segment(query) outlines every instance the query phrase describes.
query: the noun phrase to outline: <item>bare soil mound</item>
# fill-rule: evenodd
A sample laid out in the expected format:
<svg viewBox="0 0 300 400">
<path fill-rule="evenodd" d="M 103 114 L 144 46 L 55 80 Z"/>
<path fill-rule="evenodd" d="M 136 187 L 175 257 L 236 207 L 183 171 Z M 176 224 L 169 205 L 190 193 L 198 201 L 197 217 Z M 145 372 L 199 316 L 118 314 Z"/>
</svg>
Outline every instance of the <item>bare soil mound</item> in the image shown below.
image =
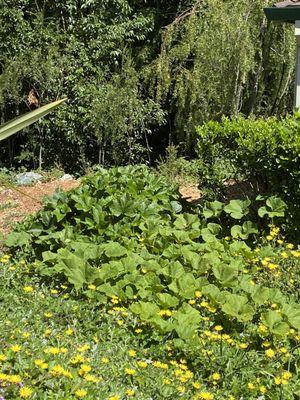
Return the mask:
<svg viewBox="0 0 300 400">
<path fill-rule="evenodd" d="M 76 180 L 61 181 L 59 180 L 55 180 L 48 182 L 41 182 L 32 186 L 16 187 L 16 190 L 3 187 L 0 187 L 0 232 L 5 236 L 10 231 L 15 223 L 20 221 L 28 215 L 38 211 L 42 206 L 42 201 L 45 196 L 50 195 L 58 188 L 65 190 L 69 190 L 78 186 L 80 182 Z"/>
</svg>

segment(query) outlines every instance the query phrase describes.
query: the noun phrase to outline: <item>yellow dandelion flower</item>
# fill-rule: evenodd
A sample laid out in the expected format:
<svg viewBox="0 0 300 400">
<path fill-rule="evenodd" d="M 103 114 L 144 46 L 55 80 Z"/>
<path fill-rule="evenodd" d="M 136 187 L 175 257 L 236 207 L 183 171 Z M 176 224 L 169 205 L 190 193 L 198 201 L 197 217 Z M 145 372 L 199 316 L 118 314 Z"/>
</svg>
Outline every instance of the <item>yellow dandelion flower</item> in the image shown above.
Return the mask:
<svg viewBox="0 0 300 400">
<path fill-rule="evenodd" d="M 61 348 L 60 349 L 60 353 L 64 354 L 68 353 L 68 349 L 64 347 L 63 347 Z"/>
<path fill-rule="evenodd" d="M 83 346 L 79 346 L 77 349 L 78 352 L 85 352 L 90 349 L 90 345 L 88 344 L 84 344 Z"/>
<path fill-rule="evenodd" d="M 96 286 L 93 284 L 89 284 L 88 287 L 89 290 L 91 290 L 95 291 L 96 290 Z"/>
<path fill-rule="evenodd" d="M 287 380 L 291 379 L 292 375 L 292 373 L 288 371 L 284 371 L 282 374 L 282 378 L 285 380 Z"/>
<path fill-rule="evenodd" d="M 148 364 L 147 362 L 143 361 L 137 361 L 137 365 L 141 368 L 147 368 Z"/>
<path fill-rule="evenodd" d="M 214 330 L 218 332 L 221 332 L 223 329 L 224 328 L 220 325 L 218 325 L 214 327 Z"/>
<path fill-rule="evenodd" d="M 50 312 L 45 312 L 44 315 L 44 317 L 48 318 L 52 318 L 53 316 L 54 315 Z"/>
<path fill-rule="evenodd" d="M 109 363 L 109 359 L 106 357 L 102 357 L 101 360 L 101 362 L 105 364 Z"/>
<path fill-rule="evenodd" d="M 158 313 L 158 315 L 162 316 L 166 316 L 169 317 L 173 314 L 172 313 L 170 310 L 160 310 Z"/>
<path fill-rule="evenodd" d="M 4 373 L 1 373 L 0 371 L 0 381 L 7 381 L 8 375 Z"/>
<path fill-rule="evenodd" d="M 270 347 L 271 345 L 271 343 L 267 341 L 266 341 L 262 343 L 262 346 L 266 348 Z"/>
<path fill-rule="evenodd" d="M 0 354 L 0 362 L 3 361 L 5 361 L 7 358 L 7 356 L 3 354 Z"/>
<path fill-rule="evenodd" d="M 110 400 L 121 400 L 121 397 L 118 395 L 114 395 L 112 396 L 111 396 L 107 399 Z"/>
<path fill-rule="evenodd" d="M 11 346 L 11 350 L 15 353 L 17 353 L 21 351 L 22 347 L 21 346 L 16 344 L 16 345 Z"/>
<path fill-rule="evenodd" d="M 23 289 L 24 292 L 27 293 L 33 293 L 34 292 L 34 288 L 31 286 L 24 286 Z"/>
<path fill-rule="evenodd" d="M 259 325 L 258 329 L 259 333 L 264 334 L 268 333 L 266 332 L 268 331 L 266 326 L 262 324 L 259 324 Z"/>
<path fill-rule="evenodd" d="M 284 347 L 283 347 L 279 349 L 280 352 L 284 354 L 285 354 L 289 351 Z"/>
<path fill-rule="evenodd" d="M 250 382 L 250 383 L 247 384 L 248 389 L 250 390 L 254 390 L 255 389 L 255 385 L 254 384 Z"/>
<path fill-rule="evenodd" d="M 69 328 L 65 331 L 66 335 L 70 336 L 73 335 L 74 332 L 73 329 Z"/>
<path fill-rule="evenodd" d="M 134 396 L 135 395 L 135 391 L 132 389 L 127 389 L 126 391 L 126 395 L 130 397 Z"/>
<path fill-rule="evenodd" d="M 46 329 L 44 333 L 44 337 L 45 335 L 46 337 L 51 335 L 52 332 L 51 329 Z"/>
<path fill-rule="evenodd" d="M 214 395 L 212 393 L 208 392 L 200 392 L 199 394 L 199 398 L 202 400 L 212 400 L 214 399 Z"/>
<path fill-rule="evenodd" d="M 80 389 L 76 391 L 75 394 L 76 397 L 81 398 L 85 397 L 87 395 L 87 391 L 83 389 Z"/>
<path fill-rule="evenodd" d="M 92 370 L 91 366 L 86 364 L 82 364 L 80 369 L 79 371 L 79 375 L 84 375 L 86 374 Z"/>
<path fill-rule="evenodd" d="M 278 267 L 278 265 L 273 263 L 269 263 L 268 265 L 268 269 L 271 271 L 273 271 L 277 269 Z"/>
<path fill-rule="evenodd" d="M 125 368 L 125 372 L 127 376 L 128 375 L 132 376 L 136 374 L 136 371 L 133 369 L 129 368 Z"/>
<path fill-rule="evenodd" d="M 22 377 L 21 379 L 20 375 L 10 375 L 12 376 L 8 376 L 8 380 L 9 382 L 14 384 L 18 384 L 22 382 Z"/>
<path fill-rule="evenodd" d="M 280 377 L 276 377 L 275 376 L 274 381 L 276 385 L 281 385 L 281 381 L 282 382 Z"/>
<path fill-rule="evenodd" d="M 210 380 L 216 381 L 220 380 L 221 376 L 219 373 L 213 373 L 210 378 L 212 379 Z"/>
<path fill-rule="evenodd" d="M 200 389 L 201 385 L 199 382 L 195 382 L 194 381 L 193 386 L 195 389 Z"/>
<path fill-rule="evenodd" d="M 294 247 L 294 245 L 290 243 L 288 243 L 286 247 L 287 247 L 287 248 L 292 250 Z"/>
<path fill-rule="evenodd" d="M 45 354 L 49 354 L 56 355 L 60 353 L 60 349 L 57 347 L 49 347 L 51 348 L 46 348 L 44 351 Z"/>
<path fill-rule="evenodd" d="M 178 392 L 181 393 L 185 393 L 185 387 L 183 386 L 178 386 L 177 389 Z"/>
<path fill-rule="evenodd" d="M 65 371 L 63 367 L 59 365 L 56 365 L 51 368 L 50 373 L 55 376 L 57 376 L 64 375 L 64 371 Z"/>
<path fill-rule="evenodd" d="M 98 383 L 101 379 L 91 374 L 86 374 L 85 376 L 84 374 L 84 379 L 88 382 L 94 383 Z"/>
<path fill-rule="evenodd" d="M 265 394 L 267 392 L 267 388 L 265 386 L 261 386 L 260 385 L 259 390 L 261 394 Z"/>
<path fill-rule="evenodd" d="M 71 365 L 72 364 L 77 364 L 82 363 L 86 360 L 85 359 L 82 355 L 76 355 L 75 357 L 70 360 Z"/>
<path fill-rule="evenodd" d="M 168 365 L 165 363 L 163 363 L 159 361 L 154 361 L 153 364 L 154 367 L 157 368 L 164 369 L 168 369 Z"/>
<path fill-rule="evenodd" d="M 19 392 L 19 396 L 22 398 L 27 398 L 31 397 L 32 393 L 33 395 L 33 390 L 29 387 L 27 386 L 23 386 L 25 387 L 20 388 Z"/>
<path fill-rule="evenodd" d="M 268 358 L 274 358 L 276 354 L 274 350 L 270 349 L 267 349 L 265 352 L 265 356 Z"/>
</svg>

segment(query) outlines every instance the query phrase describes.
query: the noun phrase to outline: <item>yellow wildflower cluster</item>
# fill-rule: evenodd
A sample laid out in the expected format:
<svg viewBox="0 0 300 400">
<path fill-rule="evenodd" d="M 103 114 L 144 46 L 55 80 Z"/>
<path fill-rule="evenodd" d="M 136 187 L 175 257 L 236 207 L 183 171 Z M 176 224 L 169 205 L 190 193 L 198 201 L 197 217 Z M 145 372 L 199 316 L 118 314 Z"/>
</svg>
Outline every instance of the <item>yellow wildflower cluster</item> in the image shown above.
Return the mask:
<svg viewBox="0 0 300 400">
<path fill-rule="evenodd" d="M 166 317 L 170 317 L 172 315 L 172 311 L 167 309 L 163 309 L 159 311 L 158 314 L 159 315 L 163 317 L 166 316 Z"/>
<path fill-rule="evenodd" d="M 282 373 L 274 378 L 274 381 L 275 385 L 284 385 L 282 386 L 288 385 L 289 381 L 292 377 L 292 373 L 288 371 L 283 371 Z"/>
<path fill-rule="evenodd" d="M 280 232 L 280 228 L 273 225 L 272 226 L 271 224 L 270 229 L 271 227 L 269 235 L 266 237 L 268 241 L 272 241 L 274 239 L 278 236 Z"/>
<path fill-rule="evenodd" d="M 56 377 L 63 376 L 68 378 L 72 378 L 73 377 L 72 374 L 61 366 L 59 365 L 54 365 L 50 370 L 50 374 Z"/>
</svg>

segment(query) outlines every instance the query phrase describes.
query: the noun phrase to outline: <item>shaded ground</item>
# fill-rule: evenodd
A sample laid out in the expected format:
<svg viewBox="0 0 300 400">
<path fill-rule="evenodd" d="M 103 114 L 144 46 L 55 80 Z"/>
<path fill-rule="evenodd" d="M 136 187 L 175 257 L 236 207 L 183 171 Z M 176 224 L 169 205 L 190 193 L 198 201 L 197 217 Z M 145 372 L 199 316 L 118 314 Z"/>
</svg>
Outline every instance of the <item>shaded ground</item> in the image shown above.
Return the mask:
<svg viewBox="0 0 300 400">
<path fill-rule="evenodd" d="M 5 235 L 10 231 L 15 223 L 22 220 L 24 217 L 37 211 L 41 208 L 42 203 L 41 202 L 44 196 L 50 195 L 58 188 L 65 190 L 69 190 L 79 185 L 79 181 L 75 180 L 65 181 L 55 180 L 48 182 L 41 182 L 33 186 L 17 187 L 22 193 L 15 190 L 2 187 L 0 187 L 0 232 Z"/>
</svg>

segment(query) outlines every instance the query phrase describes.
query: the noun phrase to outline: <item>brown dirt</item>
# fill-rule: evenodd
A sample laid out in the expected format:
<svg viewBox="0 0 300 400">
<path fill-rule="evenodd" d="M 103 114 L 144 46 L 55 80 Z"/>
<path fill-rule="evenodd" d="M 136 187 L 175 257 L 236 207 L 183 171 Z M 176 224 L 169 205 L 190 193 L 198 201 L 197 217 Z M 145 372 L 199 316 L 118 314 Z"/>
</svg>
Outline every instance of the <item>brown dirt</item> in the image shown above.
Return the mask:
<svg viewBox="0 0 300 400">
<path fill-rule="evenodd" d="M 201 192 L 198 188 L 196 184 L 184 184 L 186 185 L 181 185 L 179 190 L 183 198 L 188 201 L 192 203 L 196 203 L 200 200 L 201 196 Z"/>
<path fill-rule="evenodd" d="M 65 190 L 73 189 L 79 185 L 79 181 L 75 180 L 65 181 L 54 180 L 49 182 L 41 182 L 32 186 L 16 187 L 17 190 L 0 187 L 0 231 L 3 235 L 7 235 L 15 223 L 21 221 L 26 216 L 39 210 L 42 206 L 42 201 L 44 196 L 50 195 L 58 188 Z M 24 193 L 20 193 L 18 190 L 22 191 Z"/>
</svg>

